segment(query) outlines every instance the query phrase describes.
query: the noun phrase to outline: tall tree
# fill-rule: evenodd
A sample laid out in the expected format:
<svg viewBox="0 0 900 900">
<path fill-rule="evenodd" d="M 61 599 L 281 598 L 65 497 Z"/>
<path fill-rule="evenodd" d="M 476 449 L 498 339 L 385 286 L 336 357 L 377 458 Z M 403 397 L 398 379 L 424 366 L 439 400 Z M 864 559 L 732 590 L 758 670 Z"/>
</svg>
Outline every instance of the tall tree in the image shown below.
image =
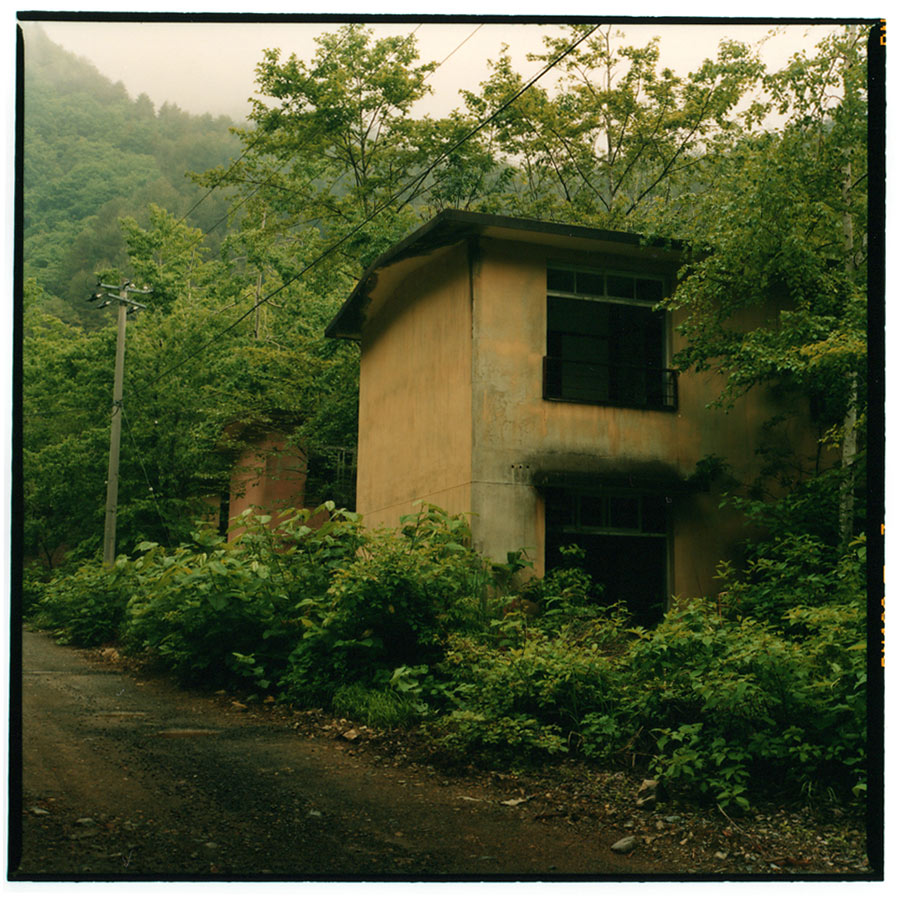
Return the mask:
<svg viewBox="0 0 900 900">
<path fill-rule="evenodd" d="M 358 225 L 361 231 L 336 254 L 347 262 L 351 276 L 414 224 L 417 217 L 408 209 L 398 216 L 391 208 L 370 225 L 362 223 L 389 202 L 405 179 L 409 179 L 425 158 L 409 116 L 412 106 L 429 92 L 426 79 L 434 64 L 419 64 L 413 36 L 373 39 L 371 31 L 360 25 L 348 25 L 317 38 L 318 49 L 309 63 L 292 55 L 283 62 L 279 49 L 267 50 L 257 69 L 258 98 L 249 117 L 253 127 L 240 133 L 246 148 L 241 160 L 227 171 L 223 168 L 205 173 L 205 182 L 237 186 L 241 213 L 250 229 L 261 228 L 264 210 L 268 250 L 278 252 L 278 266 L 288 275 L 303 267 L 333 238 Z M 279 252 L 285 245 L 291 250 L 286 255 Z"/>
<path fill-rule="evenodd" d="M 267 50 L 257 69 L 258 93 L 250 118 L 252 127 L 239 133 L 246 148 L 237 163 L 208 171 L 199 179 L 205 184 L 234 189 L 234 230 L 225 245 L 236 302 L 251 314 L 253 349 L 246 352 L 264 355 L 272 382 L 292 385 L 294 398 L 317 396 L 316 403 L 285 403 L 269 391 L 268 401 L 284 420 L 292 420 L 297 440 L 320 461 L 335 448 L 356 447 L 357 350 L 353 346 L 323 339 L 322 332 L 368 263 L 415 227 L 433 209 L 474 191 L 459 156 L 448 166 L 448 175 L 438 192 L 432 179 L 420 185 L 415 180 L 438 154 L 440 147 L 468 126 L 457 117 L 438 123 L 412 117 L 411 110 L 429 91 L 427 79 L 435 64 L 419 62 L 413 36 L 374 39 L 371 30 L 359 25 L 348 25 L 319 37 L 313 59 L 283 58 L 278 50 Z M 430 206 L 408 201 L 413 192 L 428 193 Z M 256 402 L 253 415 L 267 416 Z"/>
<path fill-rule="evenodd" d="M 864 405 L 856 386 L 866 372 L 866 147 L 867 141 L 866 32 L 854 27 L 824 38 L 811 58 L 798 53 L 785 68 L 765 79 L 777 112 L 786 119 L 780 130 L 744 137 L 719 161 L 718 178 L 697 196 L 691 236 L 692 255 L 671 305 L 685 312 L 683 331 L 689 344 L 679 361 L 682 366 L 716 370 L 725 376 L 724 405 L 757 384 L 776 384 L 801 390 L 810 396 L 826 442 L 843 446 L 842 463 L 846 478 L 839 529 L 845 543 L 851 532 L 853 488 L 863 473 L 857 462 L 857 441 Z M 747 330 L 742 314 L 748 310 L 769 311 L 759 326 Z"/>
<path fill-rule="evenodd" d="M 703 180 L 702 166 L 711 153 L 730 143 L 741 127 L 758 122 L 762 108 L 753 102 L 739 112 L 739 104 L 762 77 L 765 68 L 746 44 L 723 40 L 715 60 L 707 60 L 689 76 L 678 76 L 669 68 L 658 72 L 659 42 L 656 38 L 643 47 L 622 46 L 622 33 L 610 27 L 595 31 L 557 64 L 559 75 L 555 88 L 535 86 L 499 116 L 486 138 L 499 157 L 518 170 L 508 202 L 524 214 L 577 220 L 605 227 L 676 232 L 693 185 Z M 469 111 L 482 115 L 498 108 L 504 99 L 524 84 L 504 51 L 479 94 L 465 94 Z M 588 28 L 574 25 L 566 35 L 545 37 L 546 51 L 530 58 L 547 62 L 557 57 Z"/>
</svg>

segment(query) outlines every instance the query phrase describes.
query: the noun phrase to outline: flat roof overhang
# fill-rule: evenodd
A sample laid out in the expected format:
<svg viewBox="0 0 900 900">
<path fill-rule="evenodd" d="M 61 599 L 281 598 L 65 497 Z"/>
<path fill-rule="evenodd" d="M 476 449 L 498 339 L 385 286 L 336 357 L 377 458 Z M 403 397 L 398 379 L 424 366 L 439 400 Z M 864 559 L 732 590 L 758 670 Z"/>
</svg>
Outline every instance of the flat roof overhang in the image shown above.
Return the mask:
<svg viewBox="0 0 900 900">
<path fill-rule="evenodd" d="M 365 271 L 353 291 L 325 330 L 326 337 L 360 340 L 366 311 L 380 274 L 389 268 L 411 258 L 425 256 L 436 250 L 476 236 L 561 247 L 591 252 L 650 253 L 661 261 L 677 262 L 681 257 L 683 247 L 679 241 L 648 238 L 635 233 L 611 231 L 584 226 L 455 210 L 445 210 L 380 256 Z"/>
</svg>

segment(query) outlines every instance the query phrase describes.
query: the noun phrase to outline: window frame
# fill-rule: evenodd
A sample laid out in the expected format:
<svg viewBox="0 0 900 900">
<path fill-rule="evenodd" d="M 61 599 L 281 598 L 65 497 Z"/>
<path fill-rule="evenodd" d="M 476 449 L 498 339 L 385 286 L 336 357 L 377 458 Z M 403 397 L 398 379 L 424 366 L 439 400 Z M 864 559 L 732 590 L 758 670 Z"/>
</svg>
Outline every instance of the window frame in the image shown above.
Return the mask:
<svg viewBox="0 0 900 900">
<path fill-rule="evenodd" d="M 583 491 L 567 491 L 562 494 L 562 502 L 569 510 L 569 522 L 558 526 L 563 533 L 608 536 L 668 538 L 670 531 L 669 512 L 666 494 L 643 490 L 611 489 Z M 638 526 L 633 528 L 613 524 L 612 503 L 617 500 L 636 500 L 638 504 Z M 644 523 L 653 516 L 644 508 L 647 501 L 659 503 L 662 516 L 662 530 L 644 529 Z M 602 524 L 584 524 L 584 509 L 585 501 L 593 503 L 599 502 L 603 505 Z"/>
<path fill-rule="evenodd" d="M 670 312 L 657 308 L 666 295 L 669 279 L 663 275 L 638 271 L 617 265 L 594 267 L 547 260 L 546 264 L 547 282 L 545 293 L 545 355 L 543 359 L 543 400 L 657 411 L 678 411 L 677 371 L 670 367 L 672 349 L 671 344 Z M 565 332 L 560 329 L 550 330 L 551 303 L 554 298 L 607 305 L 651 310 L 660 314 L 661 346 L 662 353 L 659 365 L 640 364 L 633 366 L 619 362 L 602 363 L 550 355 L 551 334 L 579 336 L 579 331 Z M 566 363 L 606 368 L 609 374 L 631 367 L 644 372 L 658 371 L 661 382 L 661 401 L 640 403 L 633 400 L 604 397 L 589 398 L 565 395 L 561 386 L 558 390 L 551 389 L 551 382 L 562 378 L 562 366 Z M 660 284 L 660 300 L 648 300 L 609 295 L 608 277 L 631 278 L 634 283 L 633 290 L 636 295 L 639 279 Z M 583 273 L 602 278 L 603 294 L 573 291 L 549 287 L 550 274 L 553 270 L 573 273 L 572 287 L 578 288 L 577 275 Z"/>
</svg>

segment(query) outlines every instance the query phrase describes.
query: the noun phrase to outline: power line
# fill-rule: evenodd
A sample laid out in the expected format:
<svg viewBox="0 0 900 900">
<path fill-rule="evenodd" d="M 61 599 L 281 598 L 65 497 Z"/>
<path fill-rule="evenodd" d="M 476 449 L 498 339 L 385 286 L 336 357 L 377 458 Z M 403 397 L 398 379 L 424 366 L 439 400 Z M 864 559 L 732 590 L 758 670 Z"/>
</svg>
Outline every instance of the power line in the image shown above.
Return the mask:
<svg viewBox="0 0 900 900">
<path fill-rule="evenodd" d="M 123 421 L 135 452 L 138 458 L 140 466 L 147 484 L 149 493 L 161 525 L 166 534 L 168 542 L 171 543 L 171 536 L 169 532 L 159 506 L 157 495 L 150 481 L 142 454 L 138 445 L 135 439 L 131 425 L 127 417 L 124 405 L 122 405 L 121 409 Z"/>
<path fill-rule="evenodd" d="M 254 304 L 248 310 L 194 351 L 165 370 L 145 387 L 151 387 L 214 344 L 248 317 L 258 308 L 298 279 L 345 243 L 404 194 L 413 186 L 420 185 L 434 168 L 495 119 L 540 79 L 600 27 L 595 25 L 552 60 L 511 97 L 469 131 L 451 147 L 443 152 L 421 173 L 413 178 L 377 207 L 364 219 L 327 248 L 298 272 Z M 398 207 L 398 211 L 410 201 L 410 196 Z"/>
<path fill-rule="evenodd" d="M 510 106 L 551 69 L 566 56 L 572 52 L 578 45 L 589 37 L 600 25 L 595 25 L 587 32 L 558 56 L 552 60 L 536 75 L 511 97 L 503 103 L 487 118 L 472 129 L 452 147 L 443 153 L 411 183 L 416 184 L 421 184 L 430 172 L 444 159 L 448 157 L 475 134 L 496 118 Z M 398 211 L 409 202 L 409 198 L 398 207 Z"/>
<path fill-rule="evenodd" d="M 254 139 L 243 151 L 240 155 L 214 184 L 209 187 L 205 194 L 198 199 L 178 221 L 176 225 L 183 224 L 186 220 L 212 193 L 215 189 L 219 187 L 233 170 L 256 145 L 262 139 L 264 132 L 259 132 Z"/>
<path fill-rule="evenodd" d="M 228 219 L 236 210 L 250 199 L 260 190 L 271 183 L 280 172 L 282 167 L 289 161 L 289 157 L 264 181 L 234 204 L 225 215 L 221 217 L 197 238 L 172 259 L 163 260 L 161 265 L 167 264 L 191 251 L 200 243 L 216 228 Z M 229 168 L 181 218 L 176 224 L 183 224 L 189 215 L 219 187 L 233 170 L 262 139 L 265 135 L 265 131 L 259 131 L 251 142 Z M 431 76 L 483 27 L 481 23 L 465 38 L 426 75 L 423 82 Z M 321 64 L 325 64 L 346 38 L 346 33 L 337 45 L 331 49 Z M 408 35 L 407 40 L 413 37 L 421 27 L 422 22 Z"/>
<path fill-rule="evenodd" d="M 482 28 L 484 23 L 481 23 L 441 61 L 437 65 L 434 71 L 445 63 L 449 59 L 466 43 Z"/>
</svg>

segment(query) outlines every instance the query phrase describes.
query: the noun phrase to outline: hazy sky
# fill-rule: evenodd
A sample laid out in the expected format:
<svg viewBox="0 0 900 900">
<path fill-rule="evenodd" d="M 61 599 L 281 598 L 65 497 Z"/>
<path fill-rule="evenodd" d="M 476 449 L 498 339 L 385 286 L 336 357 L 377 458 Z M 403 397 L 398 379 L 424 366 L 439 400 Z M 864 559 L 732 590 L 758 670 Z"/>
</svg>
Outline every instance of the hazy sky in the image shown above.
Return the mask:
<svg viewBox="0 0 900 900">
<path fill-rule="evenodd" d="M 157 107 L 168 101 L 189 112 L 222 114 L 241 119 L 249 109 L 247 100 L 254 90 L 254 70 L 264 48 L 279 47 L 285 59 L 291 51 L 308 60 L 315 51 L 314 35 L 339 27 L 334 23 L 154 23 L 150 22 L 108 23 L 86 20 L 74 22 L 43 22 L 43 28 L 52 41 L 90 61 L 112 81 L 122 81 L 132 98 L 146 92 Z M 487 74 L 486 60 L 497 57 L 503 42 L 508 44 L 516 69 L 527 77 L 541 69 L 541 63 L 527 61 L 527 53 L 542 49 L 541 35 L 562 31 L 557 25 L 413 22 L 372 25 L 377 36 L 415 32 L 422 60 L 441 61 L 453 53 L 429 80 L 434 93 L 423 110 L 441 116 L 460 104 L 459 88 L 476 89 Z M 727 37 L 756 44 L 775 28 L 777 33 L 763 44 L 764 60 L 775 67 L 796 51 L 811 48 L 832 26 L 790 25 L 674 25 L 644 24 L 620 26 L 627 43 L 642 45 L 654 36 L 660 36 L 661 64 L 685 73 L 715 53 L 720 40 Z"/>
</svg>

